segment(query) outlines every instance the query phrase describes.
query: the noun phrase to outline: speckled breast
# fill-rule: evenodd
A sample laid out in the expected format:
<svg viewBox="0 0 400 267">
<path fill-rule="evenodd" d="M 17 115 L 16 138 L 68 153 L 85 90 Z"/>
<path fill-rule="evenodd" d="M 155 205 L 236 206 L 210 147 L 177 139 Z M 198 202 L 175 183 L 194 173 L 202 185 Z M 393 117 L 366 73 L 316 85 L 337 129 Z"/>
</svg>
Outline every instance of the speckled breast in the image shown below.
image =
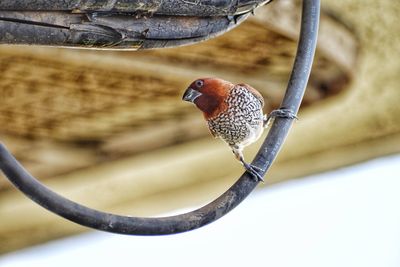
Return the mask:
<svg viewBox="0 0 400 267">
<path fill-rule="evenodd" d="M 256 139 L 262 130 L 263 124 L 263 118 L 262 103 L 250 92 L 245 88 L 241 86 L 235 86 L 231 91 L 229 96 L 225 101 L 227 104 L 227 109 L 214 118 L 208 120 L 209 127 L 214 136 L 221 138 L 230 145 L 239 145 L 253 138 Z"/>
</svg>

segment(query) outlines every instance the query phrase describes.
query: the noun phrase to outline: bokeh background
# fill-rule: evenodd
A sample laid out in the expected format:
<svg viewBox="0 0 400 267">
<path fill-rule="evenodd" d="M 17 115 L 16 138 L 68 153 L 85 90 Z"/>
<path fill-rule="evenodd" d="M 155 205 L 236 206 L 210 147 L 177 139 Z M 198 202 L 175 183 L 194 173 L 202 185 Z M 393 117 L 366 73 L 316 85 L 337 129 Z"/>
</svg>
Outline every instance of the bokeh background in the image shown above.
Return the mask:
<svg viewBox="0 0 400 267">
<path fill-rule="evenodd" d="M 257 192 L 234 212 L 213 225 L 191 233 L 165 238 L 116 237 L 110 234 L 88 233 L 86 229 L 51 214 L 27 199 L 14 189 L 4 177 L 0 179 L 0 265 L 11 266 L 33 266 L 35 254 L 43 255 L 36 264 L 60 264 L 68 259 L 90 259 L 100 266 L 115 261 L 106 261 L 115 253 L 115 260 L 128 261 L 124 256 L 136 250 L 143 263 L 159 252 L 167 264 L 190 264 L 194 257 L 210 259 L 207 252 L 221 265 L 229 254 L 216 252 L 226 247 L 238 252 L 231 262 L 241 262 L 251 256 L 254 264 L 270 263 L 276 266 L 337 266 L 341 265 L 376 266 L 374 259 L 390 259 L 382 266 L 400 266 L 400 233 L 396 227 L 400 221 L 396 205 L 400 188 L 399 178 L 400 126 L 400 18 L 400 4 L 395 1 L 323 0 L 319 42 L 311 78 L 299 116 L 276 162 Z M 129 52 L 95 51 L 19 46 L 0 46 L 0 139 L 29 170 L 47 185 L 66 197 L 94 208 L 115 213 L 148 216 L 177 212 L 207 203 L 227 189 L 241 175 L 242 169 L 223 142 L 211 138 L 200 113 L 192 106 L 181 101 L 181 95 L 189 83 L 198 77 L 215 76 L 236 82 L 245 82 L 258 89 L 265 97 L 268 105 L 265 111 L 278 107 L 283 95 L 293 62 L 299 29 L 300 1 L 276 0 L 271 4 L 257 9 L 256 14 L 234 30 L 214 39 L 191 46 L 151 51 Z M 82 233 L 86 234 L 30 250 L 30 246 Z M 246 156 L 251 159 L 259 147 L 260 142 L 247 149 Z"/>
</svg>

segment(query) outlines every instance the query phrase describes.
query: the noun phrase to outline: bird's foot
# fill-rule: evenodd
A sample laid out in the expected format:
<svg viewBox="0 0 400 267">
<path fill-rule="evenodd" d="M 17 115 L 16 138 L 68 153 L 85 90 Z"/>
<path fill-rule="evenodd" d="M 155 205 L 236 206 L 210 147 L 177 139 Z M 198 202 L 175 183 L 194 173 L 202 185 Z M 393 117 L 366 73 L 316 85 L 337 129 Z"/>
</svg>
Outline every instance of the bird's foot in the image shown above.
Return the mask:
<svg viewBox="0 0 400 267">
<path fill-rule="evenodd" d="M 266 127 L 272 118 L 280 117 L 281 118 L 295 119 L 297 120 L 298 118 L 294 112 L 289 109 L 279 108 L 281 109 L 278 109 L 274 110 L 267 115 L 264 120 L 264 126 Z"/>
<path fill-rule="evenodd" d="M 264 182 L 264 180 L 260 173 L 261 171 L 262 173 L 262 169 L 259 168 L 255 166 L 244 162 L 243 164 L 246 171 L 250 173 L 254 179 L 258 182 L 260 181 Z"/>
</svg>

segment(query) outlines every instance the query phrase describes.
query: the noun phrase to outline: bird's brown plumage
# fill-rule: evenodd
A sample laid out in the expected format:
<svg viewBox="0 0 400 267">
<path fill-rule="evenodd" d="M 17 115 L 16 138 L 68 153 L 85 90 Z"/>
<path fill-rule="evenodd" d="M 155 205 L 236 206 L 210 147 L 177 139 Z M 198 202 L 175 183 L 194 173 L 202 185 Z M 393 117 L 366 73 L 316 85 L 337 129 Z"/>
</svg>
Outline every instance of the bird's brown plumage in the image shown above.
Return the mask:
<svg viewBox="0 0 400 267">
<path fill-rule="evenodd" d="M 199 79 L 193 82 L 189 87 L 198 91 L 203 94 L 193 102 L 202 112 L 206 120 L 208 120 L 216 116 L 227 109 L 227 104 L 226 106 L 225 100 L 228 96 L 231 89 L 235 86 L 231 83 L 220 79 L 210 78 L 202 78 L 204 79 Z M 202 86 L 199 86 L 195 83 L 200 81 L 204 82 Z"/>
<path fill-rule="evenodd" d="M 265 117 L 263 113 L 264 100 L 261 94 L 257 90 L 246 84 L 239 84 L 235 85 L 227 81 L 217 78 L 205 78 L 196 80 L 190 84 L 184 95 L 183 99 L 194 103 L 203 113 L 211 133 L 214 137 L 218 137 L 225 141 L 231 148 L 237 159 L 240 160 L 247 170 L 254 172 L 254 170 L 250 170 L 252 166 L 244 162 L 242 150 L 246 146 L 256 141 L 262 134 L 264 127 Z"/>
</svg>

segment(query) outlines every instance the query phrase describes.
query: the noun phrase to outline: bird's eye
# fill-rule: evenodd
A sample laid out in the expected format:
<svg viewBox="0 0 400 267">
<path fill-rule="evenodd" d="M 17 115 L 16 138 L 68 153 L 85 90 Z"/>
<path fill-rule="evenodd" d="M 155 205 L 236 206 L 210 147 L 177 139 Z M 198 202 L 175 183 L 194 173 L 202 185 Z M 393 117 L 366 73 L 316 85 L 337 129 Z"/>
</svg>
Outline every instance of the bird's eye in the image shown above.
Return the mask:
<svg viewBox="0 0 400 267">
<path fill-rule="evenodd" d="M 195 83 L 195 84 L 197 88 L 201 88 L 204 84 L 205 83 L 201 80 L 197 80 Z"/>
</svg>

